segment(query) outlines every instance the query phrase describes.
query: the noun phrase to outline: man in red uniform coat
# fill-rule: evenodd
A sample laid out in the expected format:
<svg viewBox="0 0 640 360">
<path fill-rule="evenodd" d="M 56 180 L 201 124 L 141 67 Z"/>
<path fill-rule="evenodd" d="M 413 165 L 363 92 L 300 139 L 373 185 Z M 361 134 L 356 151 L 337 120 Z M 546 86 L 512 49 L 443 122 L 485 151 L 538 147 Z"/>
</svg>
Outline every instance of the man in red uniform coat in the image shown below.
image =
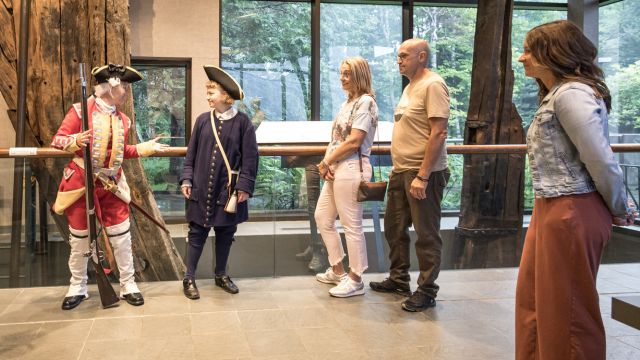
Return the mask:
<svg viewBox="0 0 640 360">
<path fill-rule="evenodd" d="M 51 144 L 53 147 L 75 154 L 74 158 L 65 167 L 58 194 L 52 210 L 59 214 L 65 214 L 69 222 L 71 251 L 68 264 L 71 273 L 70 286 L 62 305 L 62 309 L 67 310 L 73 309 L 89 296 L 87 288 L 87 264 L 91 251 L 89 242 L 85 198 L 85 188 L 83 148 L 90 143 L 95 182 L 95 199 L 97 216 L 110 241 L 120 276 L 120 296 L 132 305 L 138 306 L 143 304 L 144 300 L 134 280 L 134 268 L 132 255 L 129 216 L 130 191 L 121 167 L 123 159 L 148 156 L 164 150 L 166 146 L 158 143 L 156 139 L 135 145 L 127 145 L 126 141 L 131 123 L 130 119 L 115 107 L 125 101 L 131 83 L 142 79 L 141 73 L 130 67 L 110 64 L 91 70 L 97 82 L 94 91 L 94 95 L 88 99 L 89 130 L 82 133 L 81 114 L 81 103 L 74 104 L 65 117 Z"/>
</svg>

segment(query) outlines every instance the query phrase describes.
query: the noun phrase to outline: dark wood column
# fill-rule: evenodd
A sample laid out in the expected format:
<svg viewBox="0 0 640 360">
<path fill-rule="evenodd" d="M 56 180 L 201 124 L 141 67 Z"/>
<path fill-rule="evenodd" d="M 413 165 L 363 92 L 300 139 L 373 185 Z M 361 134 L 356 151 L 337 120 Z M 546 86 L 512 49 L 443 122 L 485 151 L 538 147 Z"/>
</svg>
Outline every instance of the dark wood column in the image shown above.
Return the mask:
<svg viewBox="0 0 640 360">
<path fill-rule="evenodd" d="M 454 265 L 462 267 L 491 267 L 499 263 L 517 265 L 519 260 L 518 251 L 522 232 L 524 169 L 524 154 L 496 155 L 482 155 L 465 155 L 460 218 L 456 232 L 454 248 Z M 512 103 L 513 73 L 511 62 L 511 20 L 513 8 L 513 0 L 479 1 L 478 5 L 473 60 L 471 93 L 464 137 L 464 145 L 511 144 L 524 143 L 524 139 L 521 119 Z"/>
</svg>

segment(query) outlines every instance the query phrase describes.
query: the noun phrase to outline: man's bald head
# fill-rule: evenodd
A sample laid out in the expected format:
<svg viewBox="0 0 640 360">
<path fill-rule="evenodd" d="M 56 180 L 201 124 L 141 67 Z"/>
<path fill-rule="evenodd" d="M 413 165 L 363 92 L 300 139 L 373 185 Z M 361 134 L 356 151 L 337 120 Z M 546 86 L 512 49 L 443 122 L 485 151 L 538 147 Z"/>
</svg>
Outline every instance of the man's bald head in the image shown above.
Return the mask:
<svg viewBox="0 0 640 360">
<path fill-rule="evenodd" d="M 423 39 L 419 38 L 413 38 L 405 41 L 401 44 L 400 49 L 404 50 L 409 53 L 413 53 L 418 54 L 422 52 L 426 54 L 424 58 L 424 67 L 426 67 L 430 52 L 430 49 L 427 41 Z"/>
</svg>

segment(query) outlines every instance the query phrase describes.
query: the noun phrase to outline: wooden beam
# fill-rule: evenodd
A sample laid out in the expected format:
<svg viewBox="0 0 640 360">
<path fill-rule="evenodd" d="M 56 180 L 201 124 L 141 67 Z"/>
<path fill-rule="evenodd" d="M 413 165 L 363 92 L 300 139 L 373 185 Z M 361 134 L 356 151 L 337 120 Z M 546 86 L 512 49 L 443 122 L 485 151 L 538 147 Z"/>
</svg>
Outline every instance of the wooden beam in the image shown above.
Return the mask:
<svg viewBox="0 0 640 360">
<path fill-rule="evenodd" d="M 522 228 L 522 219 L 524 204 L 524 156 L 518 153 L 505 156 L 489 154 L 465 156 L 463 173 L 460 218 L 454 244 L 454 255 L 459 267 L 489 267 L 499 262 L 518 266 L 518 251 Z M 513 0 L 496 0 L 492 1 L 479 1 L 478 6 L 474 46 L 471 91 L 464 138 L 464 145 L 519 144 L 525 142 L 521 119 L 512 103 L 513 75 L 511 64 L 511 25 L 513 6 Z M 501 254 L 515 254 L 509 261 L 496 258 Z"/>
</svg>

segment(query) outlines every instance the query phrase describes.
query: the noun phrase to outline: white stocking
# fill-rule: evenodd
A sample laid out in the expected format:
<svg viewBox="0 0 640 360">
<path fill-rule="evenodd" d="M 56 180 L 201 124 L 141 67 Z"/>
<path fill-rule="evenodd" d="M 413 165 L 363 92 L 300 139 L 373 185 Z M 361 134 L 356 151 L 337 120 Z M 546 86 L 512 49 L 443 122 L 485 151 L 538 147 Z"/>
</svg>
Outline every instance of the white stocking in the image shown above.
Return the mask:
<svg viewBox="0 0 640 360">
<path fill-rule="evenodd" d="M 71 249 L 68 263 L 69 269 L 71 273 L 70 286 L 66 296 L 88 295 L 87 282 L 87 271 L 88 257 L 84 255 L 89 252 L 89 247 L 88 230 L 78 230 L 71 228 L 69 228 L 71 232 L 69 242 Z"/>
<path fill-rule="evenodd" d="M 122 296 L 127 294 L 140 292 L 135 282 L 134 276 L 135 272 L 132 253 L 131 242 L 131 235 L 129 229 L 131 227 L 128 219 L 122 223 L 104 228 L 105 229 L 110 241 L 118 268 L 120 277 L 120 287 L 121 285 L 120 295 Z"/>
</svg>

